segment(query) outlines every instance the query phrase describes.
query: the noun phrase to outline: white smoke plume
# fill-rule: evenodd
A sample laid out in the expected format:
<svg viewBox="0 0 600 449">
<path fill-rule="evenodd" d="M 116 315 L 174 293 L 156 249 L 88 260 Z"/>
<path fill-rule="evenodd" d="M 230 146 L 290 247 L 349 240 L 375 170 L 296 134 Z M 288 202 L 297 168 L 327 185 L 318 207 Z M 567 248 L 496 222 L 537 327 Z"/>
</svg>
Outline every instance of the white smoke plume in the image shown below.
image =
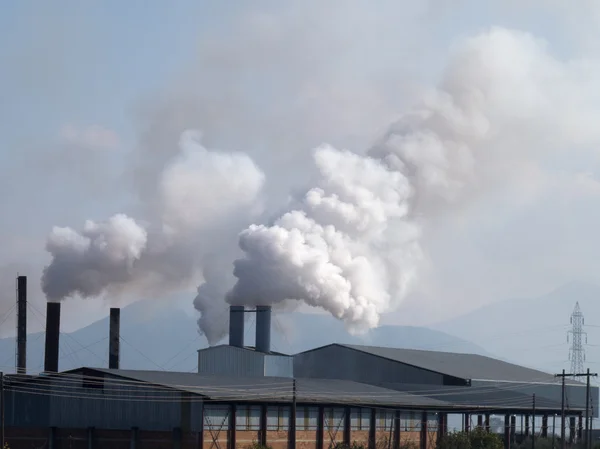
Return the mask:
<svg viewBox="0 0 600 449">
<path fill-rule="evenodd" d="M 289 299 L 301 300 L 312 306 L 321 307 L 346 322 L 351 330 L 377 326 L 380 314 L 392 306 L 392 296 L 400 298 L 413 275 L 420 255 L 418 244 L 419 230 L 409 219 L 408 203 L 414 192 L 406 177 L 389 169 L 378 160 L 324 146 L 315 151 L 315 160 L 322 179 L 319 185 L 307 192 L 299 208 L 283 215 L 270 227 L 253 225 L 241 234 L 239 245 L 248 257 L 236 261 L 234 273 L 239 280 L 229 296 L 229 302 L 244 304 L 276 303 Z M 395 274 L 387 270 L 390 258 L 399 263 Z M 395 241 L 395 247 L 388 247 L 389 241 Z M 400 257 L 396 257 L 395 251 L 401 251 Z"/>
<path fill-rule="evenodd" d="M 427 259 L 428 232 L 448 214 L 466 207 L 496 186 L 517 185 L 518 201 L 545 180 L 534 158 L 541 153 L 565 146 L 599 141 L 596 107 L 588 98 L 597 98 L 598 61 L 561 61 L 548 52 L 545 44 L 528 34 L 495 27 L 460 43 L 451 54 L 440 82 L 363 154 L 340 150 L 369 140 L 410 89 L 395 79 L 379 89 L 377 73 L 389 73 L 387 65 L 406 59 L 389 50 L 373 76 L 356 83 L 354 73 L 332 55 L 345 54 L 346 35 L 316 60 L 324 69 L 315 71 L 313 50 L 326 48 L 311 33 L 311 52 L 290 37 L 301 33 L 285 33 L 286 26 L 277 26 L 274 39 L 264 36 L 252 45 L 238 46 L 238 39 L 223 40 L 200 63 L 201 93 L 196 97 L 184 92 L 156 115 L 141 143 L 152 149 L 142 154 L 134 171 L 140 188 L 139 203 L 127 214 L 145 234 L 145 244 L 115 237 L 111 221 L 94 225 L 103 232 L 67 231 L 67 238 L 52 234 L 47 246 L 53 258 L 44 275 L 44 288 L 49 299 L 135 292 L 139 297 L 181 291 L 201 283 L 194 304 L 202 315 L 198 323 L 212 345 L 227 333 L 226 302 L 242 304 L 288 304 L 300 301 L 324 309 L 343 320 L 354 333 L 377 325 L 382 314 L 395 308 L 403 300 Z M 271 221 L 261 219 L 264 176 L 247 154 L 210 151 L 202 146 L 196 133 L 184 133 L 178 151 L 162 148 L 191 123 L 205 125 L 209 136 L 229 147 L 244 145 L 268 172 L 270 200 L 289 191 L 288 178 L 307 180 L 304 152 L 324 141 L 335 142 L 335 146 L 321 145 L 313 153 L 318 177 L 302 197 Z M 237 94 L 239 84 L 276 86 L 288 78 L 293 79 L 282 94 L 267 101 L 253 89 L 241 101 Z M 294 64 L 273 67 L 265 61 L 273 62 L 294 53 Z M 364 49 L 379 49 L 380 42 L 395 43 L 398 39 L 376 39 Z M 259 65 L 248 48 L 260 49 Z M 224 80 L 226 87 L 219 90 L 213 80 Z M 259 66 L 260 76 L 245 78 Z M 353 14 L 358 25 L 365 15 Z M 348 54 L 349 62 L 356 62 L 355 54 Z M 330 30 L 329 17 L 322 29 Z"/>
<path fill-rule="evenodd" d="M 55 227 L 48 238 L 46 248 L 53 258 L 45 269 L 42 278 L 42 288 L 48 300 L 56 301 L 75 296 L 87 298 L 128 293 L 143 297 L 156 296 L 183 291 L 204 281 L 201 291 L 209 292 L 196 301 L 197 308 L 203 312 L 203 329 L 210 343 L 218 341 L 226 325 L 217 326 L 218 320 L 207 320 L 208 317 L 217 317 L 224 304 L 221 283 L 213 287 L 210 266 L 227 257 L 230 264 L 234 257 L 227 254 L 227 243 L 211 237 L 220 236 L 233 224 L 236 230 L 260 208 L 259 196 L 264 182 L 264 175 L 246 154 L 206 150 L 200 143 L 200 133 L 189 130 L 181 136 L 180 151 L 167 160 L 156 179 L 156 196 L 147 196 L 140 208 L 150 212 L 137 221 L 120 213 L 101 223 L 87 221 L 81 231 L 63 227 Z M 219 245 L 223 245 L 223 251 L 212 257 L 206 257 L 217 252 Z M 236 231 L 231 231 L 232 241 Z"/>
<path fill-rule="evenodd" d="M 252 225 L 241 233 L 238 243 L 245 256 L 235 261 L 236 286 L 228 293 L 228 301 L 237 304 L 276 304 L 297 300 L 326 310 L 343 321 L 350 332 L 361 332 L 378 325 L 381 314 L 393 310 L 405 296 L 423 261 L 422 236 L 427 223 L 479 196 L 498 181 L 505 185 L 528 173 L 520 173 L 539 149 L 511 145 L 512 131 L 520 130 L 519 137 L 526 141 L 533 134 L 538 135 L 538 125 L 564 127 L 545 111 L 550 104 L 566 104 L 560 93 L 547 89 L 549 81 L 564 75 L 558 62 L 549 57 L 543 45 L 527 34 L 503 29 L 493 29 L 466 41 L 453 53 L 439 87 L 427 94 L 421 103 L 391 126 L 387 134 L 363 156 L 325 146 L 318 148 L 313 156 L 321 177 L 316 186 L 308 191 L 300 203 L 269 225 Z"/>
</svg>

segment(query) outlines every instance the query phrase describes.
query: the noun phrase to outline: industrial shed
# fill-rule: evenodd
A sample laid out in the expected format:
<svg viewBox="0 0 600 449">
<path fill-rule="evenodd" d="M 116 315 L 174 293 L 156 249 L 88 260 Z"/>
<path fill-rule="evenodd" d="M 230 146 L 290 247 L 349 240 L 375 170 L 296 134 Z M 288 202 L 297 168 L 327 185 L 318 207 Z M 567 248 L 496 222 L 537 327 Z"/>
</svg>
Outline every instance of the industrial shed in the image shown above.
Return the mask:
<svg viewBox="0 0 600 449">
<path fill-rule="evenodd" d="M 5 387 L 7 436 L 12 448 L 29 447 L 32 442 L 47 443 L 54 448 L 68 441 L 71 447 L 107 446 L 114 447 L 149 447 L 149 443 L 166 444 L 173 448 L 244 449 L 256 442 L 263 442 L 276 449 L 288 449 L 294 440 L 302 442 L 302 447 L 309 449 L 323 449 L 338 443 L 360 442 L 373 448 L 376 441 L 385 440 L 397 448 L 402 440 L 421 444 L 422 449 L 434 449 L 439 429 L 438 411 L 449 405 L 440 400 L 356 382 L 324 379 L 272 377 L 209 376 L 192 373 L 81 368 L 76 370 L 38 377 L 8 376 Z M 296 406 L 296 420 L 291 419 L 294 402 Z"/>
<path fill-rule="evenodd" d="M 228 345 L 219 345 L 198 350 L 198 373 L 209 375 L 234 375 L 252 377 L 263 376 L 284 377 L 293 378 L 293 356 L 271 351 L 267 353 L 256 350 L 254 347 L 239 347 Z"/>
<path fill-rule="evenodd" d="M 550 374 L 480 355 L 406 349 L 336 344 L 332 344 L 300 353 L 294 356 L 294 374 L 299 377 L 308 377 L 326 379 L 341 379 L 381 386 L 392 390 L 408 392 L 444 401 L 453 406 L 476 410 L 481 409 L 523 411 L 532 408 L 532 395 L 536 395 L 537 408 L 548 413 L 560 413 L 562 392 L 560 381 Z M 569 413 L 577 414 L 586 411 L 586 385 L 566 379 L 566 407 Z M 592 387 L 591 398 L 598 398 L 598 387 Z M 593 406 L 594 414 L 598 417 L 598 406 Z"/>
<path fill-rule="evenodd" d="M 541 418 L 540 434 L 548 435 L 548 416 L 560 412 L 560 386 L 551 375 L 482 356 L 426 351 L 333 344 L 291 356 L 274 352 L 270 348 L 270 306 L 256 307 L 256 347 L 244 346 L 244 306 L 231 306 L 229 345 L 200 350 L 198 373 L 120 370 L 118 309 L 110 309 L 109 368 L 83 368 L 59 373 L 60 303 L 47 303 L 44 372 L 40 375 L 27 377 L 23 344 L 18 351 L 17 375 L 4 376 L 2 393 L 6 439 L 12 449 L 37 447 L 149 449 L 169 447 L 176 449 L 247 449 L 256 442 L 277 449 L 330 449 L 339 443 L 349 444 L 356 442 L 370 449 L 381 447 L 400 449 L 404 443 L 412 443 L 423 449 L 434 449 L 439 437 L 446 433 L 451 416 L 461 416 L 463 430 L 470 431 L 471 417 L 477 416 L 477 426 L 492 431 L 491 415 L 502 415 L 505 447 L 509 449 L 516 433 L 516 417 L 521 416 L 525 436 L 530 431 L 529 418 Z M 581 437 L 585 385 L 568 381 L 566 407 L 570 438 Z M 598 390 L 593 388 L 593 405 L 597 404 Z M 535 393 L 537 400 L 535 412 L 530 401 Z"/>
</svg>

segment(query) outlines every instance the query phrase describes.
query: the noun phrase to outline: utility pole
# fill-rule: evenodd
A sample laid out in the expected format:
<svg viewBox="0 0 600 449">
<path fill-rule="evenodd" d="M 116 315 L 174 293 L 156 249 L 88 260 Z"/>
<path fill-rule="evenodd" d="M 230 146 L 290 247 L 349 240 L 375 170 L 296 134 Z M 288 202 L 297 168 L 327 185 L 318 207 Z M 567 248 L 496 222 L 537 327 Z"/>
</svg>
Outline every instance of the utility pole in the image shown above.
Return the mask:
<svg viewBox="0 0 600 449">
<path fill-rule="evenodd" d="M 590 418 L 590 426 L 588 432 L 589 437 L 588 441 L 590 442 L 589 448 L 591 449 L 593 445 L 592 444 L 592 431 L 594 427 L 594 406 L 592 403 L 592 407 L 590 409 L 592 412 Z"/>
<path fill-rule="evenodd" d="M 553 415 L 553 419 L 552 436 L 552 449 L 555 449 L 555 444 L 556 428 L 555 430 L 556 413 L 554 413 Z"/>
<path fill-rule="evenodd" d="M 565 381 L 566 377 L 587 377 L 586 400 L 586 425 L 588 426 L 588 430 L 586 433 L 586 447 L 590 449 L 591 435 L 589 428 L 591 427 L 589 423 L 590 417 L 589 409 L 590 393 L 590 376 L 597 377 L 598 373 L 590 373 L 589 368 L 586 373 L 565 373 L 564 368 L 561 374 L 556 374 L 555 377 L 562 377 L 561 406 L 561 448 L 565 449 Z"/>
<path fill-rule="evenodd" d="M 533 402 L 532 406 L 533 404 L 532 431 L 532 449 L 535 449 L 535 436 L 536 438 L 535 429 L 536 409 L 536 398 L 535 394 L 533 394 L 533 398 L 532 402 Z"/>
<path fill-rule="evenodd" d="M 590 448 L 590 439 L 591 435 L 589 433 L 589 426 L 590 412 L 589 414 L 590 406 L 590 370 L 588 367 L 587 371 L 586 392 L 586 406 L 585 417 L 586 423 L 585 428 L 586 426 L 585 446 L 586 448 Z"/>
<path fill-rule="evenodd" d="M 0 441 L 2 449 L 6 448 L 5 447 L 5 411 L 4 378 L 4 373 L 0 371 Z"/>
<path fill-rule="evenodd" d="M 297 389 L 296 380 L 294 377 L 293 381 L 292 404 L 291 414 L 290 418 L 290 449 L 296 449 L 296 415 Z"/>
<path fill-rule="evenodd" d="M 563 369 L 561 374 L 554 375 L 557 377 L 561 377 L 562 382 L 561 391 L 561 449 L 565 449 L 566 445 L 565 444 L 565 379 L 567 375 Z"/>
</svg>

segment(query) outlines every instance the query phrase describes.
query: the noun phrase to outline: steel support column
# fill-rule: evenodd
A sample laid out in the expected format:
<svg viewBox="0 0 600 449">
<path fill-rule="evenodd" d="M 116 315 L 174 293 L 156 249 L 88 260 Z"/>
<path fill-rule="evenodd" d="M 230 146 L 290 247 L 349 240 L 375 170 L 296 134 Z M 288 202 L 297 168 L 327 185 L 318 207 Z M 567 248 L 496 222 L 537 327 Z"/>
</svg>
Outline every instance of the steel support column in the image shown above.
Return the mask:
<svg viewBox="0 0 600 449">
<path fill-rule="evenodd" d="M 421 421 L 420 442 L 420 448 L 423 449 L 427 449 L 428 429 L 427 430 L 428 422 L 428 417 L 427 412 L 423 412 L 421 416 Z"/>
<path fill-rule="evenodd" d="M 372 408 L 370 411 L 369 434 L 369 439 L 368 443 L 369 445 L 369 449 L 375 449 L 376 447 L 376 409 Z"/>
<path fill-rule="evenodd" d="M 401 412 L 398 410 L 395 411 L 394 427 L 393 440 L 394 438 L 393 445 L 393 449 L 400 449 L 401 435 Z"/>
<path fill-rule="evenodd" d="M 548 416 L 549 415 L 545 414 L 542 416 L 542 420 L 541 437 L 543 438 L 547 438 L 548 434 Z M 535 422 L 533 426 L 533 431 L 535 431 Z"/>
<path fill-rule="evenodd" d="M 351 443 L 351 408 L 349 407 L 345 407 L 344 412 L 344 424 L 343 441 L 346 446 L 349 447 Z"/>
<path fill-rule="evenodd" d="M 511 434 L 510 429 L 511 431 L 510 422 L 510 415 L 506 414 L 508 415 L 505 415 L 504 424 L 504 445 L 505 449 L 510 449 L 511 445 L 511 441 L 510 434 Z"/>
</svg>

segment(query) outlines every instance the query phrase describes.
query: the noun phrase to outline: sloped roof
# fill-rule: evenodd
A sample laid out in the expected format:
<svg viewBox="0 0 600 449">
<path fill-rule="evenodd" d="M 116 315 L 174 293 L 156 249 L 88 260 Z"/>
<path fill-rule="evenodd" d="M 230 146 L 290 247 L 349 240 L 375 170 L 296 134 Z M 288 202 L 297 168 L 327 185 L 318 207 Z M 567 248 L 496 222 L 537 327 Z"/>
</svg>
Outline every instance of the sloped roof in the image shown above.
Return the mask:
<svg viewBox="0 0 600 449">
<path fill-rule="evenodd" d="M 166 387 L 199 395 L 215 400 L 292 402 L 293 396 L 293 380 L 289 378 L 269 377 L 252 378 L 202 375 L 194 373 L 186 373 L 163 371 L 117 370 L 98 368 L 83 368 L 66 372 L 71 374 L 95 372 Z M 311 379 L 301 378 L 296 380 L 296 401 L 307 403 L 319 403 L 373 405 L 387 405 L 391 406 L 445 408 L 453 406 L 441 400 L 428 397 L 357 382 L 323 379 Z M 105 376 L 105 382 L 109 382 Z"/>
<path fill-rule="evenodd" d="M 535 382 L 544 383 L 555 383 L 556 379 L 553 375 L 488 357 L 479 355 L 409 349 L 340 344 L 339 346 L 370 354 L 430 371 L 467 380 L 488 380 L 531 383 Z"/>
<path fill-rule="evenodd" d="M 503 386 L 497 383 L 489 383 L 492 385 L 480 385 L 472 387 L 460 387 L 435 385 L 417 385 L 398 383 L 385 383 L 380 386 L 385 388 L 394 389 L 451 403 L 456 406 L 469 407 L 501 408 L 530 409 L 532 405 L 532 395 L 525 389 L 516 387 L 511 383 L 507 386 Z M 560 400 L 553 400 L 538 394 L 536 398 L 536 405 L 537 409 L 560 410 L 561 406 Z"/>
<path fill-rule="evenodd" d="M 270 351 L 267 353 L 256 351 L 256 348 L 253 346 L 248 346 L 240 347 L 232 346 L 225 344 L 219 345 L 211 346 L 199 349 L 198 352 L 212 351 L 217 350 L 240 351 L 246 351 L 255 352 L 264 355 L 272 355 L 286 357 L 292 357 L 291 355 L 275 351 Z"/>
</svg>

